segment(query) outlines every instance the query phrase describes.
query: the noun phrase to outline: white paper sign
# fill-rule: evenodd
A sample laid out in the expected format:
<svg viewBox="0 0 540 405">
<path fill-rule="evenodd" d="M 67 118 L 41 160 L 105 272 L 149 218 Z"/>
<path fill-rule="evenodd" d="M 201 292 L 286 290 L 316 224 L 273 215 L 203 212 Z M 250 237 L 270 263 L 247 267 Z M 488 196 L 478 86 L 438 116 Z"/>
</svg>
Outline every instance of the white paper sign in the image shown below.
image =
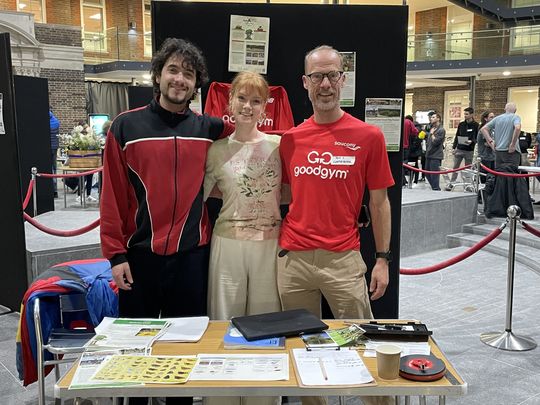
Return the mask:
<svg viewBox="0 0 540 405">
<path fill-rule="evenodd" d="M 270 19 L 265 17 L 242 16 L 238 15 L 231 15 L 230 20 L 229 59 L 229 64 L 228 68 L 230 72 L 250 71 L 262 74 L 266 74 L 268 61 L 269 34 Z"/>
</svg>

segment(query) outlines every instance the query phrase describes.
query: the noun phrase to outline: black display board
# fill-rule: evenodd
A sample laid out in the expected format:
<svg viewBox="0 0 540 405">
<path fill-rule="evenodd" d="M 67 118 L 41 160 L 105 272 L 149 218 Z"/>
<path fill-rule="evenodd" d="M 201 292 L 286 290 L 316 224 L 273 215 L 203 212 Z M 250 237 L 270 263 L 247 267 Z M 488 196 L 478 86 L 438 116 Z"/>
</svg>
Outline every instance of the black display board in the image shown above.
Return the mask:
<svg viewBox="0 0 540 405">
<path fill-rule="evenodd" d="M 270 17 L 270 35 L 267 79 L 271 85 L 280 85 L 286 87 L 296 124 L 312 115 L 312 108 L 301 80 L 303 72 L 305 53 L 316 46 L 324 44 L 330 45 L 341 51 L 356 51 L 356 107 L 344 109 L 359 119 L 364 119 L 365 98 L 404 98 L 406 62 L 407 6 L 369 6 L 262 4 L 164 2 L 152 2 L 153 45 L 156 50 L 168 36 L 188 39 L 198 45 L 206 55 L 210 77 L 212 81 L 230 82 L 235 73 L 228 71 L 228 60 L 230 15 Z M 392 207 L 392 230 L 391 249 L 395 255 L 390 267 L 390 284 L 384 297 L 372 304 L 374 315 L 379 318 L 394 318 L 398 317 L 400 228 L 401 212 L 401 190 L 402 162 L 401 153 L 388 153 L 396 185 L 389 190 L 389 196 Z M 369 231 L 362 231 L 361 239 L 362 243 L 361 250 L 369 269 L 374 265 L 374 247 L 373 234 Z M 202 91 L 204 103 L 207 88 Z"/>
<path fill-rule="evenodd" d="M 128 86 L 128 107 L 130 110 L 136 108 L 144 106 L 150 103 L 152 99 L 153 95 L 153 87 L 143 86 Z"/>
<path fill-rule="evenodd" d="M 38 173 L 52 173 L 52 165 L 50 130 L 48 84 L 47 79 L 27 76 L 14 76 L 17 125 L 17 132 L 19 152 L 19 160 L 21 184 L 21 194 L 25 196 L 31 177 L 31 168 L 36 167 Z M 53 184 L 52 179 L 37 178 L 37 215 L 54 210 Z M 29 215 L 33 215 L 33 201 L 31 198 L 26 211 Z"/>
<path fill-rule="evenodd" d="M 22 212 L 22 203 L 17 136 L 15 105 L 12 73 L 10 39 L 9 34 L 3 33 L 0 37 L 0 94 L 2 98 L 1 118 L 4 125 L 4 131 L 0 131 L 0 149 L 3 153 L 0 162 L 0 173 L 2 173 L 2 198 L 0 198 L 0 222 L 1 226 L 0 239 L 0 257 L 2 261 L 0 268 L 0 304 L 12 310 L 18 310 L 24 293 L 27 287 L 27 270 L 24 226 Z"/>
</svg>

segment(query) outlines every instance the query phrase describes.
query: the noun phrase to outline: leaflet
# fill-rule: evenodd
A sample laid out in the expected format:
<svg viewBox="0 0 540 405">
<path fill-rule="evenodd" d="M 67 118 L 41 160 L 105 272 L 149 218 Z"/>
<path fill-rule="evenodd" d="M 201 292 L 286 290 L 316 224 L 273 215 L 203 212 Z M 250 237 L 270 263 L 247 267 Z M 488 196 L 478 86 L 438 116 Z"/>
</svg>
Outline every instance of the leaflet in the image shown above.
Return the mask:
<svg viewBox="0 0 540 405">
<path fill-rule="evenodd" d="M 96 328 L 96 336 L 89 341 L 86 346 L 86 350 L 92 350 L 122 348 L 143 348 L 148 350 L 154 341 L 170 324 L 168 321 L 159 319 L 142 319 L 120 318 L 112 318 L 106 317 Z"/>
<path fill-rule="evenodd" d="M 179 342 L 195 342 L 199 341 L 209 325 L 209 318 L 205 316 L 200 317 L 165 318 L 160 319 L 170 322 L 170 326 L 165 330 L 163 334 L 159 335 L 156 340 L 160 341 Z"/>
<path fill-rule="evenodd" d="M 208 381 L 215 380 L 238 381 L 277 381 L 289 379 L 288 354 L 284 353 L 276 354 L 199 354 L 199 361 L 191 373 L 190 380 L 199 380 Z"/>
<path fill-rule="evenodd" d="M 428 342 L 419 342 L 388 340 L 389 341 L 379 340 L 374 340 L 370 339 L 365 342 L 365 350 L 363 354 L 364 357 L 376 357 L 376 346 L 384 344 L 390 344 L 398 346 L 401 348 L 401 357 L 414 354 L 430 355 L 430 347 Z"/>
<path fill-rule="evenodd" d="M 308 351 L 302 348 L 293 349 L 294 359 L 298 373 L 298 376 L 301 381 L 302 385 L 309 386 L 342 385 L 360 385 L 372 382 L 373 378 L 356 350 L 350 350 L 346 349 L 338 350 Z"/>
<path fill-rule="evenodd" d="M 166 356 L 124 355 L 113 355 L 104 361 L 90 380 L 97 381 L 132 382 L 141 383 L 180 384 L 187 382 L 189 375 L 197 361 L 196 356 Z"/>
<path fill-rule="evenodd" d="M 127 352 L 123 350 L 112 350 L 108 351 L 86 352 L 82 354 L 70 385 L 69 389 L 111 388 L 123 386 L 141 385 L 138 383 L 124 383 L 116 381 L 97 381 L 91 380 L 92 377 L 103 363 L 113 355 L 118 354 L 124 354 Z"/>
</svg>

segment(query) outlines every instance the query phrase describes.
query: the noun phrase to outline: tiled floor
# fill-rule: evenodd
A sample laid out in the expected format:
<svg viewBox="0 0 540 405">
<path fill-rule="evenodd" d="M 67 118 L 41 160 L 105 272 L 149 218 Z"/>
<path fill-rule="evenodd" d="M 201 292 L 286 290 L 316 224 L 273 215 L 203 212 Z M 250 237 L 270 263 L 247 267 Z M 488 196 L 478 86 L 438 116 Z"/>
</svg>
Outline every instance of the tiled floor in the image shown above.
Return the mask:
<svg viewBox="0 0 540 405">
<path fill-rule="evenodd" d="M 507 262 L 502 257 L 480 251 L 466 260 L 441 271 L 422 276 L 400 276 L 400 317 L 423 320 L 434 333 L 434 337 L 468 384 L 468 393 L 465 397 L 447 399 L 447 404 L 480 405 L 509 405 L 513 404 L 540 405 L 540 348 L 526 352 L 508 352 L 491 348 L 478 340 L 481 333 L 491 331 L 503 331 L 505 324 Z M 38 404 L 36 383 L 24 388 L 18 380 L 15 365 L 15 341 L 18 313 L 0 316 L 0 405 Z M 520 335 L 529 335 L 540 343 L 540 278 L 538 274 L 519 264 L 516 266 L 513 309 L 513 331 Z M 464 247 L 431 252 L 403 259 L 401 266 L 416 268 L 436 263 L 462 252 Z M 47 395 L 51 401 L 53 383 L 49 375 Z M 349 398 L 346 404 L 361 404 L 357 398 Z M 428 398 L 429 405 L 437 403 L 435 398 Z M 297 398 L 291 398 L 292 403 L 297 403 Z M 332 398 L 330 403 L 337 403 L 337 399 Z M 540 222 L 534 221 L 535 226 L 540 227 Z M 538 206 L 535 213 L 540 216 Z M 538 193 L 535 198 L 540 199 Z"/>
</svg>

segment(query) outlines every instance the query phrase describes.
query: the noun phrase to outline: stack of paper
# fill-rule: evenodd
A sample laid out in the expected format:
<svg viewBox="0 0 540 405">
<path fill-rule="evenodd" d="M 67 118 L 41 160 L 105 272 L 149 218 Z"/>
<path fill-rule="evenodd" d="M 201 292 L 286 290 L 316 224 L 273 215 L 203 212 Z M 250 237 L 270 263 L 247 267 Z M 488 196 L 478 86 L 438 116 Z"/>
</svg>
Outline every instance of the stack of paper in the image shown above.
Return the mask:
<svg viewBox="0 0 540 405">
<path fill-rule="evenodd" d="M 95 328 L 96 336 L 87 343 L 86 350 L 99 350 L 123 348 L 138 349 L 143 349 L 148 350 L 156 338 L 165 331 L 169 325 L 169 321 L 158 319 L 142 319 L 120 318 L 111 318 L 107 317 Z"/>
<path fill-rule="evenodd" d="M 288 354 L 284 353 L 278 353 L 274 354 L 226 354 L 222 355 L 216 354 L 199 354 L 199 361 L 190 376 L 190 380 L 205 380 L 248 381 L 276 381 L 289 379 Z"/>
<path fill-rule="evenodd" d="M 170 322 L 170 324 L 163 334 L 159 335 L 157 339 L 158 341 L 181 342 L 195 342 L 199 341 L 209 325 L 209 318 L 205 316 L 201 317 L 166 318 L 161 319 Z"/>
</svg>

